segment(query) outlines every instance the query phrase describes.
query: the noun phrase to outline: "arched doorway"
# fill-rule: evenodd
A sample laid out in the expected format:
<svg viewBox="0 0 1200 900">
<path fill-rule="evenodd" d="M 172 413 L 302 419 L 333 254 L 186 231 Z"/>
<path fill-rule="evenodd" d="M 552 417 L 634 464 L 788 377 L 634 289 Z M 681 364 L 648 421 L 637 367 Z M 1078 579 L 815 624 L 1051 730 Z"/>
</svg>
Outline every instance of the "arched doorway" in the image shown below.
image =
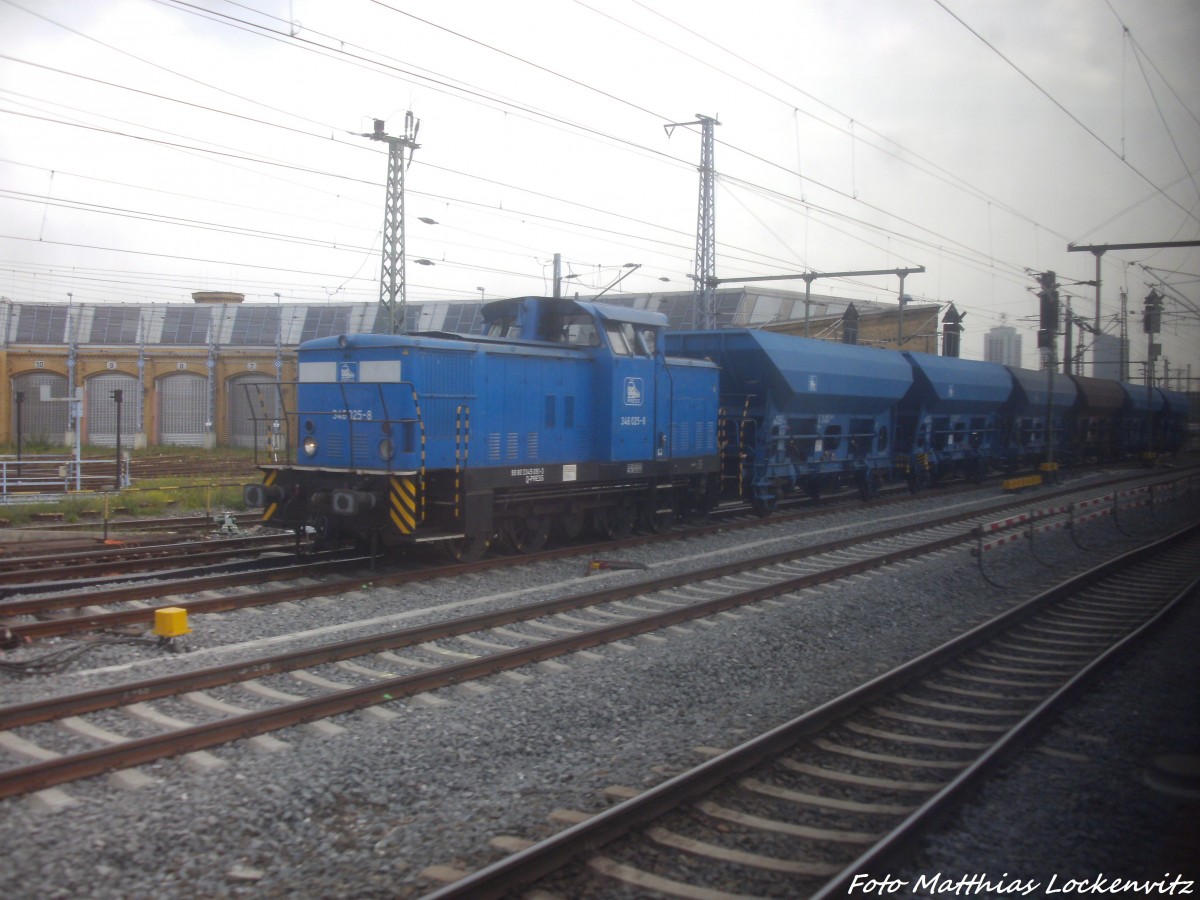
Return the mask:
<svg viewBox="0 0 1200 900">
<path fill-rule="evenodd" d="M 180 373 L 163 376 L 157 383 L 158 405 L 158 443 L 163 445 L 204 447 L 206 432 L 205 425 L 208 407 L 207 377 L 192 373 Z"/>
<path fill-rule="evenodd" d="M 123 447 L 132 447 L 138 427 L 140 394 L 137 377 L 120 373 L 112 373 L 93 376 L 87 380 L 86 397 L 86 440 L 88 444 L 99 446 L 114 447 L 116 443 L 117 421 L 117 404 L 113 397 L 113 391 L 122 390 L 122 401 L 120 405 L 120 427 Z"/>
<path fill-rule="evenodd" d="M 69 426 L 69 386 L 66 376 L 44 372 L 31 372 L 12 377 L 12 402 L 10 414 L 11 430 L 15 443 L 17 432 L 17 408 L 16 399 L 18 392 L 22 395 L 20 431 L 23 443 L 27 446 L 33 444 L 63 445 Z M 41 400 L 42 387 L 49 387 L 49 396 L 57 399 Z"/>
<path fill-rule="evenodd" d="M 227 382 L 228 444 L 233 447 L 267 449 L 272 427 L 275 421 L 280 421 L 280 428 L 284 427 L 281 418 L 283 414 L 276 383 L 273 377 L 252 372 L 232 378 Z"/>
</svg>

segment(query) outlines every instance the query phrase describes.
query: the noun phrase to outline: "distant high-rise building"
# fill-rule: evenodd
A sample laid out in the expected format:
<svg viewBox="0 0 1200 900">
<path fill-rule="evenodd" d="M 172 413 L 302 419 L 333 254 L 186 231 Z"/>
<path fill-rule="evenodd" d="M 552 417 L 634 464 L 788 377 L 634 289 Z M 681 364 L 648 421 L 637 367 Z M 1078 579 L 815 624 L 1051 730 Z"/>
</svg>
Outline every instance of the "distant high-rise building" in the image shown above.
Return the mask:
<svg viewBox="0 0 1200 900">
<path fill-rule="evenodd" d="M 1093 377 L 1114 380 L 1128 380 L 1128 375 L 1122 372 L 1122 342 L 1118 336 L 1105 334 L 1095 336 L 1094 345 L 1093 368 Z"/>
<path fill-rule="evenodd" d="M 1013 326 L 1002 325 L 991 328 L 985 336 L 984 357 L 986 361 L 999 363 L 1003 365 L 1018 367 L 1021 365 L 1021 336 Z"/>
</svg>

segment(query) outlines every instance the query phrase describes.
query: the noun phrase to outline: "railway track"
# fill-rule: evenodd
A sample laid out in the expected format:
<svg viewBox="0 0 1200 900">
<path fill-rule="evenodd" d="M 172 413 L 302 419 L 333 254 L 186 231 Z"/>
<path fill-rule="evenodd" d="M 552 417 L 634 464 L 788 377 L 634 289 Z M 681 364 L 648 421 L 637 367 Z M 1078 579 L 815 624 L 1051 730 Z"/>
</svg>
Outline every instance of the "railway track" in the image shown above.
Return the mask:
<svg viewBox="0 0 1200 900">
<path fill-rule="evenodd" d="M 124 574 L 110 577 L 111 587 L 95 580 L 95 572 L 75 582 L 11 584 L 0 592 L 0 601 L 0 618 L 17 640 L 37 640 L 79 633 L 148 626 L 154 622 L 153 600 L 164 600 L 193 614 L 219 612 L 309 599 L 357 589 L 363 581 L 358 571 L 373 564 L 368 558 L 330 553 L 297 564 L 284 558 L 236 571 L 208 571 L 132 585 Z M 370 582 L 377 587 L 394 586 L 542 561 L 595 554 L 603 555 L 656 541 L 675 540 L 684 535 L 783 524 L 813 517 L 810 510 L 788 512 L 766 519 L 742 516 L 661 534 L 647 535 L 595 545 L 560 547 L 515 557 L 492 557 L 473 563 L 434 566 L 423 564 L 371 573 Z M 1005 498 L 976 512 L 945 517 L 944 524 L 972 527 L 1005 510 L 1029 508 L 1024 501 Z M 1103 486 L 1125 482 L 1124 478 L 1086 488 L 1067 488 L 1039 493 L 1039 501 L 1066 503 L 1081 496 L 1094 497 Z M 264 589 L 264 581 L 310 578 L 323 577 L 323 582 Z M 276 544 L 267 543 L 261 550 L 283 550 L 288 540 L 280 536 Z M 905 497 L 876 504 L 881 509 L 906 504 Z M 217 591 L 225 593 L 188 600 L 184 596 Z M 349 569 L 356 572 L 349 577 L 337 578 Z M 1166 476 L 1178 482 L 1179 474 Z M 121 604 L 127 608 L 107 610 Z"/>
<path fill-rule="evenodd" d="M 959 545 L 971 538 L 970 520 L 958 515 L 917 530 L 910 524 L 859 537 L 689 570 L 476 615 L 199 670 L 0 709 L 1 747 L 41 762 L 0 773 L 0 797 L 43 789 L 75 779 L 183 753 L 194 753 L 231 741 L 386 703 L 661 630 L 737 608 L 792 595 L 797 591 Z M 53 720 L 106 747 L 58 755 L 12 730 L 41 726 Z M 144 727 L 169 730 L 138 737 L 89 726 L 78 717 L 122 707 Z M 180 698 L 206 721 L 198 722 L 152 711 L 146 705 L 162 698 Z M 200 693 L 233 685 L 254 696 L 253 706 L 269 705 L 268 709 L 250 709 L 245 704 Z M 288 675 L 288 679 L 265 685 L 263 680 Z"/>
<path fill-rule="evenodd" d="M 269 534 L 225 538 L 215 540 L 141 544 L 136 546 L 108 546 L 86 550 L 0 560 L 0 598 L 16 593 L 80 589 L 108 576 L 126 578 L 134 573 L 163 572 L 184 567 L 213 564 L 227 559 L 276 551 L 289 551 L 294 547 L 295 539 L 288 535 Z"/>
<path fill-rule="evenodd" d="M 125 518 L 110 520 L 110 528 L 123 534 L 133 533 L 188 532 L 200 530 L 211 531 L 214 527 L 214 515 L 202 515 L 172 516 L 148 518 Z M 103 527 L 104 522 L 94 521 L 75 522 L 48 522 L 20 529 L 27 533 L 43 532 L 50 534 L 77 532 L 94 532 Z M 242 513 L 231 516 L 233 523 L 242 526 L 258 524 L 261 520 L 260 514 Z M 8 549 L 18 549 L 21 545 L 3 544 Z"/>
<path fill-rule="evenodd" d="M 1042 726 L 1078 687 L 1197 593 L 1200 527 L 1194 526 L 1079 575 L 948 643 L 828 703 L 646 791 L 612 790 L 616 805 L 536 844 L 513 837 L 496 839 L 495 847 L 522 849 L 429 895 L 429 899 L 498 897 L 536 886 L 551 896 L 597 897 L 620 893 L 694 897 L 831 897 L 870 890 L 868 871 L 886 871 L 883 862 L 988 773 L 1004 753 Z"/>
</svg>

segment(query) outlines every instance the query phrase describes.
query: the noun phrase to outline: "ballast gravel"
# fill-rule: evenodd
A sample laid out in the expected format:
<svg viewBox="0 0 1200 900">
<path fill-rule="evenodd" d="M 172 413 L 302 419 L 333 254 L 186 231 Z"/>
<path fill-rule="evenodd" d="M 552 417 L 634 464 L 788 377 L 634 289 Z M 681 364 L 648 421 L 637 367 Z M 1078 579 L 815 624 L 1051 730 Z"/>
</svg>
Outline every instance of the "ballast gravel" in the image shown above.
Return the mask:
<svg viewBox="0 0 1200 900">
<path fill-rule="evenodd" d="M 436 888 L 429 866 L 478 868 L 501 855 L 487 844 L 496 835 L 542 838 L 564 827 L 550 818 L 557 809 L 597 812 L 610 804 L 603 791 L 611 785 L 645 788 L 703 760 L 700 747 L 728 747 L 778 724 L 1026 599 L 1050 582 L 1163 531 L 1166 520 L 1126 519 L 1127 537 L 1103 519 L 1089 526 L 1087 552 L 1060 531 L 1042 537 L 1037 558 L 1021 543 L 994 552 L 989 574 L 1009 587 L 991 587 L 966 547 L 643 638 L 519 671 L 526 679 L 495 677 L 484 682 L 485 692 L 462 687 L 383 707 L 333 720 L 339 729 L 294 728 L 275 733 L 276 744 L 250 741 L 140 767 L 150 784 L 122 790 L 104 776 L 64 787 L 68 805 L 48 811 L 46 797 L 35 795 L 0 801 L 5 898 L 409 898 Z M 1195 610 L 1179 618 L 1179 647 L 1142 652 L 1127 662 L 1125 678 L 1110 676 L 1062 724 L 1064 748 L 1090 747 L 1089 735 L 1108 739 L 1085 766 L 1033 750 L 1011 763 L 1019 790 L 990 783 L 952 826 L 884 874 L 907 881 L 937 871 L 956 875 L 1004 865 L 1011 876 L 1034 877 L 1056 864 L 1063 874 L 1081 878 L 1127 841 L 1129 828 L 1145 828 L 1152 844 L 1178 824 L 1178 800 L 1147 799 L 1130 767 L 1156 746 L 1196 746 Z M 194 621 L 189 653 L 155 662 L 114 646 L 76 671 L 35 683 L 0 681 L 0 701 L 9 703 L 187 667 L 227 662 L 221 648 L 369 619 L 403 616 L 389 627 L 407 627 L 433 617 L 421 611 L 438 603 L 463 602 L 456 616 L 528 601 L 543 593 L 591 589 L 582 559 L 397 590 L 363 587 L 343 603 L 298 603 L 285 614 L 213 616 Z M 709 557 L 775 538 L 796 544 L 824 540 L 832 528 L 877 528 L 880 514 L 861 509 L 821 519 L 819 526 L 790 525 L 655 546 L 623 555 L 658 568 L 675 564 L 665 556 Z M 1164 865 L 1146 854 L 1144 867 L 1125 867 L 1126 876 L 1159 876 Z M 1089 838 L 1077 857 L 1054 850 L 1082 829 Z M 1110 828 L 1111 804 L 1086 799 L 1112 790 L 1122 813 Z M 1167 711 L 1190 705 L 1192 730 Z M 645 573 L 616 571 L 602 577 L 636 580 Z"/>
</svg>

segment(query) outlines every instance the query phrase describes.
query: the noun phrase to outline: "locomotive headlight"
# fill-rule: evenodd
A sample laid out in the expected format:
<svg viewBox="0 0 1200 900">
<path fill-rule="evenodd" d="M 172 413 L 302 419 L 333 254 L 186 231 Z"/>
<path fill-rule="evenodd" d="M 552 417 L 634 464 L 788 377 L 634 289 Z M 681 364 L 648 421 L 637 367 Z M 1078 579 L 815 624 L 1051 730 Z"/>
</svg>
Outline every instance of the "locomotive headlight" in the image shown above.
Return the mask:
<svg viewBox="0 0 1200 900">
<path fill-rule="evenodd" d="M 395 449 L 394 442 L 389 437 L 385 437 L 380 440 L 378 447 L 378 451 L 381 458 L 385 460 L 390 460 L 394 455 Z"/>
<path fill-rule="evenodd" d="M 315 455 L 317 451 L 317 439 L 310 435 L 304 438 L 302 444 L 302 448 L 306 455 L 310 456 L 310 457 Z"/>
</svg>

